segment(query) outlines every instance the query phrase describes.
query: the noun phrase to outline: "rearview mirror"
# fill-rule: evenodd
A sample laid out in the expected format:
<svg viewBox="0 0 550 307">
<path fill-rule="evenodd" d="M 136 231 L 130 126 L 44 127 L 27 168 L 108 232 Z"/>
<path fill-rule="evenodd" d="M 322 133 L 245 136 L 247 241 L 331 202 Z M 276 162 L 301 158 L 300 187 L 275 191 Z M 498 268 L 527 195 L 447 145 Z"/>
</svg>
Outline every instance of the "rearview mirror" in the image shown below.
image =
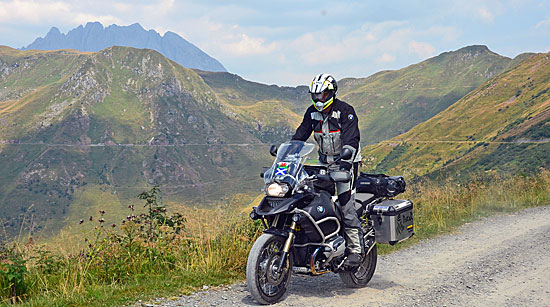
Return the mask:
<svg viewBox="0 0 550 307">
<path fill-rule="evenodd" d="M 352 152 L 349 148 L 345 148 L 341 150 L 340 156 L 341 160 L 348 160 L 352 158 Z"/>
<path fill-rule="evenodd" d="M 278 147 L 276 145 L 271 145 L 270 150 L 270 154 L 274 157 L 278 156 L 277 155 L 277 153 Z"/>
</svg>

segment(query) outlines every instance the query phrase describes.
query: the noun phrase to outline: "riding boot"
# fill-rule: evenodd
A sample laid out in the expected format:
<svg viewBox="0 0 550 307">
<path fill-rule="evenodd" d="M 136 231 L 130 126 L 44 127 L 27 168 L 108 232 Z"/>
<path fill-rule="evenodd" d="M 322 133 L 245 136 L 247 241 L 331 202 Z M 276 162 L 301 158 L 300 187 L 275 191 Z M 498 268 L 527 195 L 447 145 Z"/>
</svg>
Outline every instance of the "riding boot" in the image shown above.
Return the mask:
<svg viewBox="0 0 550 307">
<path fill-rule="evenodd" d="M 347 246 L 346 247 L 347 249 L 349 254 L 362 254 L 364 249 L 364 244 L 361 244 L 361 230 L 356 228 L 345 228 L 344 231 Z"/>
<path fill-rule="evenodd" d="M 343 265 L 350 267 L 354 267 L 359 266 L 362 260 L 362 256 L 364 249 L 362 242 L 360 233 L 362 232 L 356 228 L 345 228 L 344 230 L 345 238 L 347 246 L 348 256 L 345 261 Z"/>
</svg>

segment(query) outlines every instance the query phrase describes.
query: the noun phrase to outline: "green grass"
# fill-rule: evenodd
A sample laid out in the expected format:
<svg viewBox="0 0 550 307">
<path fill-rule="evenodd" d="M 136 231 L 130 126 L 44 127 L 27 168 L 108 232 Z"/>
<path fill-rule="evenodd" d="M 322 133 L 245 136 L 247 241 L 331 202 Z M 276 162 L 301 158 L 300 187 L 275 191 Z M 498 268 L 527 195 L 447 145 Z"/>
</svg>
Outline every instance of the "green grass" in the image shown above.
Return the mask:
<svg viewBox="0 0 550 307">
<path fill-rule="evenodd" d="M 415 236 L 411 239 L 392 247 L 388 245 L 379 245 L 379 250 L 382 254 L 391 252 L 414 244 L 420 241 L 451 232 L 457 229 L 457 227 L 480 218 L 496 214 L 508 213 L 530 207 L 550 205 L 550 171 L 542 170 L 536 175 L 530 176 L 512 175 L 500 175 L 493 172 L 471 177 L 469 181 L 457 181 L 450 178 L 442 183 L 428 180 L 416 183 L 409 187 L 407 192 L 399 197 L 411 199 L 414 204 Z"/>
<path fill-rule="evenodd" d="M 451 173 L 488 171 L 492 170 L 513 172 L 526 171 L 533 173 L 539 167 L 545 167 L 549 164 L 547 144 L 523 144 L 514 142 L 523 139 L 544 139 L 548 134 L 548 123 L 550 119 L 549 79 L 550 63 L 547 54 L 540 54 L 531 57 L 485 83 L 443 111 L 405 133 L 377 145 L 366 146 L 362 151 L 367 168 L 390 173 L 403 174 L 410 178 L 438 173 L 447 176 Z M 503 141 L 511 144 L 498 144 Z M 403 151 L 405 143 L 408 147 Z"/>
<path fill-rule="evenodd" d="M 447 52 L 435 57 L 413 65 L 394 71 L 384 71 L 365 78 L 341 80 L 339 91 L 342 99 L 352 104 L 358 114 L 363 144 L 371 144 L 394 137 L 429 119 L 445 109 L 486 81 L 504 70 L 507 66 L 511 59 L 494 54 L 484 46 L 469 46 L 453 52 Z"/>
<path fill-rule="evenodd" d="M 4 249 L 0 255 L 0 292 L 6 303 L 9 284 L 6 280 L 10 264 L 25 262 L 25 272 L 19 273 L 25 281 L 17 288 L 20 292 L 16 300 L 23 306 L 77 306 L 94 305 L 115 306 L 158 297 L 169 297 L 187 294 L 200 289 L 204 285 L 213 286 L 230 283 L 244 278 L 247 255 L 255 239 L 261 232 L 261 224 L 250 221 L 242 212 L 243 204 L 252 198 L 236 195 L 234 199 L 218 210 L 206 209 L 185 209 L 185 215 L 163 213 L 161 204 L 153 202 L 151 209 L 140 218 L 137 211 L 131 211 L 126 223 L 113 227 L 99 221 L 104 215 L 95 213 L 93 221 L 85 221 L 82 226 L 88 239 L 79 243 L 64 238 L 64 245 L 54 241 L 44 245 L 31 242 L 20 242 L 11 253 Z M 542 170 L 537 175 L 529 177 L 519 176 L 509 177 L 490 174 L 461 184 L 451 180 L 440 182 L 427 181 L 411 185 L 402 198 L 410 198 L 414 203 L 415 237 L 392 247 L 388 245 L 379 245 L 379 253 L 384 254 L 413 245 L 417 242 L 454 231 L 460 225 L 489 215 L 512 212 L 528 207 L 550 205 L 550 171 Z M 138 222 L 152 221 L 152 226 Z"/>
<path fill-rule="evenodd" d="M 129 217 L 113 226 L 102 220 L 107 214 L 95 214 L 93 220 L 82 222 L 85 239 L 77 243 L 74 236 L 69 240 L 53 241 L 45 245 L 35 243 L 28 238 L 10 249 L 6 246 L 0 250 L 0 294 L 6 303 L 8 299 L 7 295 L 9 287 L 15 287 L 18 295 L 14 300 L 29 306 L 57 305 L 61 306 L 108 305 L 115 306 L 153 297 L 186 294 L 198 289 L 203 285 L 216 285 L 229 283 L 243 277 L 247 254 L 255 237 L 260 233 L 258 223 L 252 223 L 244 216 L 240 214 L 243 200 L 249 200 L 247 196 L 237 195 L 234 200 L 225 205 L 224 210 L 186 209 L 185 217 L 176 213 L 167 214 L 161 204 L 154 202 L 142 215 L 137 204 L 134 211 L 128 208 Z M 13 264 L 25 262 L 29 269 L 23 274 L 25 282 L 11 283 L 6 279 Z"/>
<path fill-rule="evenodd" d="M 142 190 L 156 184 L 161 185 L 170 201 L 178 203 L 189 201 L 206 207 L 236 193 L 260 189 L 262 181 L 256 170 L 269 163 L 267 145 L 260 147 L 220 146 L 224 144 L 256 144 L 269 137 L 276 128 L 261 133 L 230 115 L 213 91 L 195 71 L 184 68 L 151 50 L 122 47 L 112 47 L 96 53 L 29 51 L 20 51 L 6 47 L 0 47 L 0 60 L 9 66 L 20 65 L 0 82 L 3 97 L 8 96 L 8 101 L 0 103 L 0 140 L 16 139 L 33 145 L 2 145 L 0 155 L 0 208 L 0 219 L 7 224 L 7 235 L 17 234 L 22 217 L 28 210 L 28 217 L 33 220 L 36 230 L 49 234 L 65 227 L 69 212 L 85 212 L 92 208 L 113 203 L 87 197 L 80 198 L 99 187 L 111 193 L 116 202 L 127 205 Z M 177 144 L 182 147 L 58 147 L 53 144 L 126 144 L 147 145 L 153 139 L 155 144 Z M 262 108 L 250 108 L 248 120 L 252 121 Z M 295 126 L 297 120 L 284 117 L 280 122 L 294 120 Z M 183 144 L 204 144 L 208 146 L 187 146 Z M 278 107 L 269 105 L 271 113 Z"/>
</svg>

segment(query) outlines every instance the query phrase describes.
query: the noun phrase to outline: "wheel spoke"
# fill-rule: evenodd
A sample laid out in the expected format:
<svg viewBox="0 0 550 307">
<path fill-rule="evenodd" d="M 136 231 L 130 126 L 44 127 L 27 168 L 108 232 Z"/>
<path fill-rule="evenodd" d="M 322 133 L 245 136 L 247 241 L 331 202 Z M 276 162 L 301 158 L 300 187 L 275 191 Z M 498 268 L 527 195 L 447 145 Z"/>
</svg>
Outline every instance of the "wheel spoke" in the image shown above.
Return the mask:
<svg viewBox="0 0 550 307">
<path fill-rule="evenodd" d="M 274 236 L 265 242 L 262 249 L 257 252 L 256 272 L 255 281 L 255 287 L 261 296 L 262 297 L 256 299 L 264 300 L 268 302 L 272 300 L 274 301 L 281 297 L 286 291 L 290 275 L 289 266 L 292 262 L 292 258 L 288 258 L 283 265 L 281 262 L 281 257 L 282 247 L 284 244 L 284 238 Z M 276 270 L 281 266 L 281 271 Z"/>
</svg>

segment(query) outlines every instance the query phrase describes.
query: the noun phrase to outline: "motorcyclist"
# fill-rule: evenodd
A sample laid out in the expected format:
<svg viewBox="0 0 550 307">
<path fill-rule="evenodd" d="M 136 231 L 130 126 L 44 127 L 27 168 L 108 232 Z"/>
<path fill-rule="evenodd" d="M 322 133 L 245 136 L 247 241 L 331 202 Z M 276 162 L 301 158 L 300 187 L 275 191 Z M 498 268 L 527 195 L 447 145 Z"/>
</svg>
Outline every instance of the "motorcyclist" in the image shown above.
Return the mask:
<svg viewBox="0 0 550 307">
<path fill-rule="evenodd" d="M 336 98 L 338 88 L 335 77 L 328 74 L 318 74 L 308 87 L 314 104 L 307 109 L 302 122 L 291 140 L 306 141 L 314 131 L 314 137 L 319 146 L 319 162 L 326 165 L 333 162 L 339 158 L 342 149 L 349 148 L 352 152 L 352 157 L 347 160 L 342 160 L 334 164 L 335 167 L 352 172 L 352 182 L 337 183 L 336 188 L 342 219 L 348 255 L 344 264 L 351 267 L 360 265 L 362 259 L 361 255 L 364 250 L 363 238 L 360 221 L 354 208 L 354 195 L 352 191 L 355 185 L 358 165 L 361 160 L 359 140 L 360 136 L 358 125 L 358 118 L 352 106 Z"/>
</svg>

